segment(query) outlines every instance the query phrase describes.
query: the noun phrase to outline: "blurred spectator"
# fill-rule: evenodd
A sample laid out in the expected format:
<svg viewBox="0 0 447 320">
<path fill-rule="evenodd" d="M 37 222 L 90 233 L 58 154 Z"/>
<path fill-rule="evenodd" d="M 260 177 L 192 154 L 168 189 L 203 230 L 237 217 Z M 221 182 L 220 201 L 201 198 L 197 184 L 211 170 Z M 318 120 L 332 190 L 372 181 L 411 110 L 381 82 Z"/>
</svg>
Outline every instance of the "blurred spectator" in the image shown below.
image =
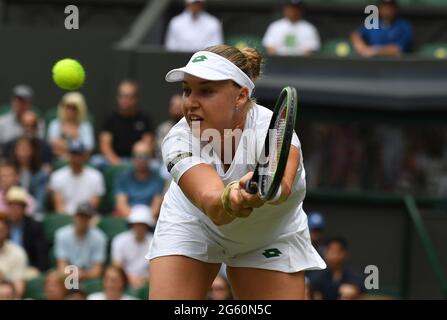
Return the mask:
<svg viewBox="0 0 447 320">
<path fill-rule="evenodd" d="M 55 256 L 57 260 L 58 269 L 61 273 L 65 273 L 65 267 L 69 265 L 76 265 L 79 269 L 79 276 L 80 280 L 95 278 L 100 277 L 106 257 L 107 238 L 103 231 L 91 225 L 91 221 L 95 214 L 94 208 L 88 204 L 84 204 L 79 206 L 74 217 L 74 223 L 61 228 L 55 233 Z"/>
<path fill-rule="evenodd" d="M 345 282 L 340 285 L 338 292 L 338 299 L 341 300 L 361 300 L 362 298 L 362 291 L 358 284 L 359 283 L 351 282 Z"/>
<path fill-rule="evenodd" d="M 0 117 L 0 146 L 2 146 L 6 143 L 22 135 L 24 130 L 20 124 L 20 120 L 24 112 L 32 109 L 33 103 L 33 92 L 32 88 L 26 85 L 18 85 L 13 88 L 12 96 L 11 101 L 11 111 L 4 115 Z M 39 137 L 43 139 L 45 127 L 42 120 L 39 124 Z"/>
<path fill-rule="evenodd" d="M 101 197 L 105 192 L 104 180 L 102 174 L 97 170 L 85 165 L 88 155 L 83 145 L 78 141 L 73 140 L 69 142 L 69 165 L 59 169 L 52 173 L 50 177 L 49 188 L 53 196 L 53 203 L 55 211 L 59 213 L 63 213 L 73 215 L 80 204 L 88 202 L 95 208 L 99 207 Z"/>
<path fill-rule="evenodd" d="M 31 139 L 26 137 L 17 138 L 11 157 L 11 162 L 15 167 L 19 177 L 20 186 L 26 189 L 33 197 L 36 201 L 36 209 L 38 212 L 42 212 L 46 198 L 46 194 L 48 177 L 48 172 L 43 169 L 42 164 L 38 150 L 35 148 Z"/>
<path fill-rule="evenodd" d="M 399 56 L 403 53 L 409 52 L 413 35 L 411 25 L 405 20 L 398 18 L 398 0 L 379 0 L 379 14 L 380 20 L 378 29 L 367 29 L 364 25 L 351 34 L 351 40 L 356 51 L 360 55 L 364 57 L 383 56 Z"/>
<path fill-rule="evenodd" d="M 87 300 L 137 300 L 136 298 L 125 293 L 128 284 L 128 280 L 125 273 L 123 269 L 117 266 L 111 265 L 106 268 L 104 273 L 103 282 L 103 292 L 99 292 L 91 294 L 87 297 Z"/>
<path fill-rule="evenodd" d="M 162 194 L 164 186 L 164 182 L 156 171 L 150 170 L 149 165 L 149 161 L 151 157 L 151 150 L 145 142 L 137 142 L 133 148 L 133 167 L 116 178 L 115 186 L 116 214 L 123 217 L 128 217 L 131 207 L 140 204 L 150 206 L 156 216 L 160 210 L 162 199 Z"/>
<path fill-rule="evenodd" d="M 65 299 L 66 300 L 86 300 L 87 298 L 87 294 L 84 290 L 80 289 L 72 289 L 70 290 L 69 290 Z"/>
<path fill-rule="evenodd" d="M 338 297 L 339 289 L 342 283 L 357 283 L 360 288 L 363 288 L 362 279 L 360 275 L 350 269 L 347 264 L 348 252 L 347 243 L 345 239 L 341 237 L 336 237 L 329 240 L 327 243 L 324 257 L 328 267 L 324 270 L 319 271 L 310 279 L 312 288 L 314 291 L 314 295 L 316 299 L 330 300 L 336 300 Z"/>
<path fill-rule="evenodd" d="M 25 280 L 27 265 L 27 255 L 23 248 L 8 240 L 9 227 L 6 221 L 0 218 L 0 275 L 2 275 L 4 279 L 12 282 L 13 283 L 18 297 L 22 297 L 25 287 Z"/>
<path fill-rule="evenodd" d="M 185 10 L 179 15 L 172 18 L 168 25 L 165 43 L 166 49 L 170 51 L 176 51 L 193 52 L 201 50 L 214 45 L 223 44 L 223 33 L 221 24 L 218 19 L 205 11 L 204 6 L 204 0 L 185 0 Z"/>
<path fill-rule="evenodd" d="M 269 26 L 265 34 L 262 42 L 269 55 L 309 55 L 316 51 L 318 51 L 320 47 L 320 38 L 317 30 L 314 25 L 303 19 L 303 14 L 304 12 L 302 0 L 288 0 L 283 9 L 283 18 L 279 20 L 272 22 Z"/>
<path fill-rule="evenodd" d="M 308 216 L 308 223 L 310 234 L 312 244 L 321 256 L 323 256 L 324 250 L 323 240 L 323 235 L 325 227 L 325 221 L 324 217 L 321 213 L 317 212 L 311 212 Z"/>
<path fill-rule="evenodd" d="M 231 287 L 227 279 L 220 274 L 218 274 L 214 280 L 211 286 L 210 290 L 208 294 L 208 299 L 211 300 L 233 300 L 233 297 Z"/>
<path fill-rule="evenodd" d="M 6 197 L 7 193 L 9 189 L 19 184 L 19 180 L 16 169 L 14 165 L 10 163 L 4 163 L 0 165 L 0 216 L 7 216 L 8 211 L 8 207 Z M 27 198 L 27 202 L 26 211 L 27 215 L 31 216 L 35 213 L 36 203 L 32 196 L 28 194 Z"/>
<path fill-rule="evenodd" d="M 132 229 L 119 234 L 113 239 L 111 247 L 111 256 L 113 264 L 122 267 L 126 272 L 130 285 L 134 288 L 141 288 L 148 280 L 148 273 L 149 267 L 148 262 L 145 258 L 148 248 L 153 237 L 149 230 L 154 223 L 149 207 L 142 205 L 132 206 L 131 213 L 128 218 L 128 222 Z"/>
<path fill-rule="evenodd" d="M 161 159 L 161 148 L 162 142 L 166 135 L 177 122 L 183 118 L 182 103 L 183 103 L 182 96 L 178 94 L 174 94 L 170 99 L 169 110 L 169 119 L 165 121 L 158 126 L 156 130 L 157 146 L 157 156 Z"/>
<path fill-rule="evenodd" d="M 17 298 L 16 291 L 13 283 L 9 281 L 5 280 L 0 280 L 0 300 L 16 300 Z"/>
<path fill-rule="evenodd" d="M 69 92 L 63 96 L 58 107 L 58 118 L 51 121 L 48 128 L 47 139 L 50 144 L 51 144 L 54 155 L 59 159 L 66 160 L 68 156 L 67 144 L 71 140 L 76 140 L 80 141 L 88 152 L 94 151 L 94 131 L 90 122 L 86 119 L 87 115 L 87 105 L 84 96 L 78 92 Z"/>
<path fill-rule="evenodd" d="M 28 195 L 25 189 L 18 187 L 13 187 L 9 189 L 6 197 L 9 209 L 8 216 L 10 227 L 10 240 L 16 244 L 24 248 L 28 257 L 30 266 L 37 268 L 39 271 L 43 272 L 48 269 L 48 248 L 42 224 L 25 215 Z"/>
<path fill-rule="evenodd" d="M 65 285 L 65 274 L 60 272 L 61 271 L 53 270 L 47 273 L 45 277 L 44 286 L 44 295 L 47 300 L 65 300 L 67 296 L 68 291 Z"/>
<path fill-rule="evenodd" d="M 37 131 L 38 127 L 38 118 L 35 112 L 31 111 L 25 111 L 21 117 L 20 122 L 23 132 L 22 136 L 18 138 L 12 140 L 5 144 L 3 149 L 3 153 L 5 157 L 9 158 L 13 152 L 16 143 L 21 137 L 25 137 L 31 140 L 33 148 L 38 155 L 43 165 L 43 169 L 48 172 L 51 170 L 51 165 L 53 161 L 53 156 L 52 151 L 50 146 L 44 139 L 40 138 Z"/>
<path fill-rule="evenodd" d="M 101 155 L 97 155 L 92 158 L 92 163 L 100 169 L 107 165 L 118 165 L 124 161 L 126 161 L 131 157 L 132 147 L 137 141 L 143 141 L 152 147 L 154 141 L 152 125 L 149 118 L 138 110 L 139 90 L 139 86 L 136 82 L 129 80 L 125 80 L 120 83 L 117 96 L 118 110 L 117 112 L 107 117 L 104 123 L 100 137 L 100 149 Z"/>
</svg>

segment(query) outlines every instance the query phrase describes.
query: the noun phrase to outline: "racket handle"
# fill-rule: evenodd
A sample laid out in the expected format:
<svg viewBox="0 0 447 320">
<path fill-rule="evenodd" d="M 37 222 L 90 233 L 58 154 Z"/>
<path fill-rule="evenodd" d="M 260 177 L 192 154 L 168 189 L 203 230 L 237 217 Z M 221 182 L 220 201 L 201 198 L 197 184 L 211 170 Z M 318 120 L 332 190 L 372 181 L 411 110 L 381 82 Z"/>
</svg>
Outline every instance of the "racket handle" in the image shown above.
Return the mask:
<svg viewBox="0 0 447 320">
<path fill-rule="evenodd" d="M 245 189 L 248 193 L 252 194 L 254 194 L 258 193 L 258 183 L 252 180 L 250 180 L 246 183 L 245 188 Z"/>
</svg>

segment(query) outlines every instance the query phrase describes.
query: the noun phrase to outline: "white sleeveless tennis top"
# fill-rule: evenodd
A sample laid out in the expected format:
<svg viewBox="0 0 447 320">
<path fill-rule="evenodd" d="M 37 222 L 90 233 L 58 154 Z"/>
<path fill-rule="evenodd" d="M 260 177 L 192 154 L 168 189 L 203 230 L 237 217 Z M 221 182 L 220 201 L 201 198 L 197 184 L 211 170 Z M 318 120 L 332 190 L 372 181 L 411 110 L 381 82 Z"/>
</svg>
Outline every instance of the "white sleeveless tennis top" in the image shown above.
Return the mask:
<svg viewBox="0 0 447 320">
<path fill-rule="evenodd" d="M 161 214 L 169 214 L 170 210 L 198 217 L 207 227 L 217 235 L 236 242 L 251 245 L 267 243 L 275 239 L 281 234 L 296 232 L 307 228 L 307 218 L 301 206 L 306 192 L 305 173 L 302 154 L 300 164 L 294 182 L 292 193 L 286 202 L 276 206 L 268 204 L 254 210 L 248 218 L 238 218 L 229 224 L 217 227 L 203 212 L 190 202 L 177 184 L 183 174 L 193 166 L 203 163 L 211 165 L 221 177 L 225 186 L 232 181 L 238 180 L 254 169 L 256 162 L 262 149 L 272 113 L 268 108 L 255 104 L 248 112 L 243 134 L 236 150 L 234 158 L 226 173 L 219 157 L 213 153 L 210 145 L 205 142 L 201 143 L 193 134 L 185 118 L 179 121 L 170 131 L 162 143 L 163 160 L 173 178 L 172 182 L 165 196 Z M 301 150 L 301 145 L 295 132 L 291 143 Z"/>
</svg>

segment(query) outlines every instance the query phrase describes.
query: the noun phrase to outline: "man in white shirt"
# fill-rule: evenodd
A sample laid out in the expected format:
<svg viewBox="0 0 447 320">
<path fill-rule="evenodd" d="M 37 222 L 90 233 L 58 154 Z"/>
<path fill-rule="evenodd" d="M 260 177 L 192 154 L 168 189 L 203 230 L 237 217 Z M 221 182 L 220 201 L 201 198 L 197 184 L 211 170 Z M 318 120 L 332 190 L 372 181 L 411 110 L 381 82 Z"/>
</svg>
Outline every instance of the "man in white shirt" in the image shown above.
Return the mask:
<svg viewBox="0 0 447 320">
<path fill-rule="evenodd" d="M 221 24 L 217 18 L 211 15 L 204 10 L 204 0 L 185 0 L 186 8 L 181 14 L 173 17 L 168 26 L 165 44 L 166 49 L 170 51 L 176 51 L 191 52 L 203 49 L 210 46 L 221 44 L 223 43 L 223 34 Z"/>
<path fill-rule="evenodd" d="M 320 38 L 317 29 L 310 23 L 302 18 L 303 14 L 303 0 L 289 0 L 287 4 L 284 7 L 283 12 L 284 18 L 278 20 L 271 23 L 266 32 L 263 39 L 263 44 L 269 55 L 310 55 L 314 52 L 319 50 L 320 46 Z"/>
<path fill-rule="evenodd" d="M 131 226 L 131 230 L 126 231 L 116 236 L 112 242 L 111 251 L 112 263 L 123 268 L 129 280 L 130 285 L 135 288 L 139 288 L 147 282 L 149 274 L 148 269 L 148 263 L 145 256 L 153 237 L 149 230 L 155 223 L 153 216 L 149 207 L 145 205 L 137 205 L 131 208 L 131 212 L 128 218 L 128 222 Z"/>
<path fill-rule="evenodd" d="M 81 142 L 73 140 L 69 142 L 70 161 L 69 165 L 55 171 L 50 177 L 49 188 L 52 191 L 54 208 L 56 212 L 74 215 L 77 207 L 81 204 L 88 203 L 96 209 L 99 207 L 101 197 L 105 192 L 104 180 L 102 175 L 98 170 L 84 165 L 88 156 L 85 148 Z"/>
</svg>

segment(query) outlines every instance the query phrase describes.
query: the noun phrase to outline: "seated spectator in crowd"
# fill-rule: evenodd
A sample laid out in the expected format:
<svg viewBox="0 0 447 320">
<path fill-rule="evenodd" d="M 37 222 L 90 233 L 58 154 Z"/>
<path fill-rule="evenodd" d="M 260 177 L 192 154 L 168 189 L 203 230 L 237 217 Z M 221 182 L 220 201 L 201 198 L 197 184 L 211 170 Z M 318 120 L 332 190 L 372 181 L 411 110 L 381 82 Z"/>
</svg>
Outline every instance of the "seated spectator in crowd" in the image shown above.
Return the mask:
<svg viewBox="0 0 447 320">
<path fill-rule="evenodd" d="M 345 282 L 340 285 L 338 292 L 338 299 L 341 300 L 362 300 L 362 291 L 358 283 L 354 282 Z"/>
<path fill-rule="evenodd" d="M 308 216 L 308 223 L 310 234 L 312 244 L 317 251 L 322 257 L 324 254 L 323 238 L 323 234 L 325 227 L 325 221 L 324 217 L 321 213 L 317 212 L 311 212 Z"/>
<path fill-rule="evenodd" d="M 128 280 L 125 271 L 120 267 L 113 265 L 109 265 L 106 269 L 104 273 L 103 282 L 103 292 L 99 292 L 90 294 L 87 298 L 87 300 L 137 300 L 136 298 L 125 293 L 128 284 Z"/>
<path fill-rule="evenodd" d="M 70 291 L 69 289 L 66 297 L 65 300 L 86 300 L 87 298 L 87 294 L 85 290 L 79 289 L 71 289 Z"/>
<path fill-rule="evenodd" d="M 167 33 L 165 41 L 165 46 L 167 50 L 172 51 L 195 52 L 214 45 L 218 45 L 223 43 L 223 33 L 221 24 L 219 20 L 205 11 L 204 4 L 205 0 L 185 0 L 185 10 L 179 15 L 172 18 L 167 27 Z"/>
<path fill-rule="evenodd" d="M 131 213 L 127 220 L 132 230 L 126 231 L 117 235 L 112 241 L 111 250 L 112 264 L 122 267 L 125 271 L 130 284 L 134 288 L 140 288 L 148 281 L 149 271 L 148 263 L 145 256 L 153 236 L 149 231 L 153 222 L 152 215 L 149 207 L 142 205 L 137 205 L 131 208 Z"/>
<path fill-rule="evenodd" d="M 6 143 L 21 136 L 23 133 L 23 129 L 20 123 L 23 113 L 27 111 L 32 109 L 33 105 L 33 92 L 32 88 L 26 85 L 19 85 L 14 87 L 11 100 L 11 111 L 0 117 L 0 146 L 2 146 Z M 43 121 L 39 122 L 39 137 L 43 139 L 45 128 Z"/>
<path fill-rule="evenodd" d="M 20 139 L 24 137 L 30 139 L 32 143 L 34 149 L 38 154 L 43 166 L 43 169 L 48 172 L 52 171 L 51 170 L 51 166 L 53 161 L 53 156 L 51 148 L 49 144 L 43 139 L 39 137 L 38 132 L 38 118 L 35 112 L 31 111 L 25 111 L 21 117 L 20 123 L 22 127 L 23 134 L 19 137 L 10 141 L 4 145 L 3 150 L 3 154 L 6 158 L 10 158 L 14 150 L 16 142 Z"/>
<path fill-rule="evenodd" d="M 164 187 L 164 181 L 156 171 L 150 170 L 149 163 L 152 151 L 145 142 L 137 142 L 133 148 L 133 167 L 127 171 L 118 176 L 115 183 L 115 194 L 116 208 L 115 212 L 118 216 L 127 217 L 130 213 L 130 207 L 140 204 L 150 206 L 155 216 L 160 210 L 162 199 L 162 194 Z"/>
<path fill-rule="evenodd" d="M 273 55 L 310 55 L 320 49 L 320 38 L 317 29 L 309 22 L 303 19 L 303 1 L 299 0 L 291 0 L 284 6 L 283 13 L 284 17 L 282 19 L 272 22 L 269 26 L 262 41 L 263 46 L 265 47 L 268 54 Z"/>
<path fill-rule="evenodd" d="M 26 253 L 23 248 L 8 240 L 9 228 L 8 223 L 4 219 L 0 219 L 0 274 L 3 279 L 13 283 L 18 297 L 22 297 L 25 289 L 25 284 L 26 270 L 28 265 Z"/>
<path fill-rule="evenodd" d="M 132 147 L 137 141 L 143 141 L 152 147 L 154 140 L 152 126 L 149 118 L 144 114 L 138 110 L 139 90 L 139 85 L 135 82 L 130 80 L 126 80 L 121 82 L 118 88 L 117 102 L 118 104 L 118 111 L 106 118 L 99 140 L 101 154 L 92 158 L 92 163 L 100 169 L 107 165 L 118 165 L 126 161 L 131 157 Z"/>
<path fill-rule="evenodd" d="M 220 274 L 218 274 L 214 280 L 208 293 L 208 300 L 233 300 L 233 297 L 231 287 L 227 279 Z"/>
<path fill-rule="evenodd" d="M 399 56 L 410 51 L 413 34 L 411 26 L 408 22 L 402 19 L 398 18 L 398 0 L 379 0 L 379 14 L 380 20 L 378 29 L 367 29 L 366 26 L 362 26 L 351 34 L 351 40 L 356 51 L 360 55 L 364 57 L 385 56 Z"/>
<path fill-rule="evenodd" d="M 27 254 L 30 266 L 36 268 L 41 272 L 45 272 L 48 268 L 48 247 L 43 228 L 42 223 L 36 221 L 30 217 L 26 216 L 25 212 L 27 204 L 26 202 L 28 195 L 25 189 L 18 187 L 13 187 L 9 189 L 6 197 L 9 209 L 8 216 L 10 227 L 10 240 L 16 244 L 24 248 Z M 36 276 L 39 272 L 35 272 Z"/>
<path fill-rule="evenodd" d="M 47 273 L 45 277 L 44 286 L 44 295 L 46 300 L 65 300 L 67 296 L 68 291 L 65 285 L 65 281 L 66 277 L 64 273 L 56 270 L 52 270 Z"/>
<path fill-rule="evenodd" d="M 169 107 L 169 119 L 165 121 L 158 126 L 156 130 L 157 148 L 157 157 L 161 159 L 161 147 L 163 140 L 167 134 L 176 123 L 183 118 L 182 103 L 183 105 L 182 95 L 176 94 L 171 97 Z"/>
<path fill-rule="evenodd" d="M 340 285 L 347 282 L 352 283 L 357 283 L 359 287 L 363 289 L 362 279 L 361 275 L 351 270 L 351 269 L 347 264 L 348 252 L 347 243 L 345 239 L 341 237 L 336 237 L 331 239 L 327 242 L 324 257 L 327 264 L 327 269 L 320 271 L 310 278 L 312 288 L 314 291 L 314 295 L 316 299 L 330 300 L 336 300 L 338 297 Z"/>
<path fill-rule="evenodd" d="M 79 206 L 74 217 L 74 223 L 63 227 L 57 230 L 55 236 L 55 256 L 57 260 L 57 267 L 60 273 L 65 274 L 65 268 L 69 265 L 76 265 L 79 269 L 79 279 L 82 280 L 96 278 L 100 277 L 106 257 L 107 239 L 103 231 L 91 225 L 91 221 L 96 213 L 93 207 L 87 203 Z"/>
<path fill-rule="evenodd" d="M 19 182 L 19 178 L 16 169 L 14 165 L 10 163 L 4 163 L 0 165 L 0 219 L 2 216 L 6 217 L 9 210 L 6 198 L 8 192 L 13 186 L 18 186 Z M 36 206 L 36 202 L 32 196 L 28 194 L 27 199 L 26 214 L 32 217 L 35 212 Z"/>
<path fill-rule="evenodd" d="M 55 156 L 61 160 L 66 160 L 68 157 L 67 143 L 71 140 L 77 140 L 81 142 L 87 151 L 91 152 L 94 148 L 94 131 L 91 123 L 86 120 L 87 114 L 87 105 L 84 96 L 78 92 L 70 92 L 64 95 L 58 107 L 58 118 L 51 121 L 48 128 L 47 139 L 51 145 Z"/>
<path fill-rule="evenodd" d="M 29 192 L 36 201 L 36 211 L 42 212 L 46 198 L 46 193 L 48 177 L 48 172 L 43 169 L 42 163 L 40 157 L 40 153 L 35 148 L 31 139 L 26 137 L 22 137 L 16 140 L 10 161 L 15 167 L 19 177 L 19 184 Z"/>
<path fill-rule="evenodd" d="M 16 294 L 16 291 L 13 283 L 9 281 L 5 280 L 0 280 L 0 300 L 17 300 L 18 298 Z"/>
<path fill-rule="evenodd" d="M 69 165 L 56 170 L 50 177 L 49 188 L 52 195 L 55 212 L 73 215 L 80 204 L 87 202 L 95 208 L 99 207 L 101 197 L 105 192 L 104 180 L 102 174 L 97 170 L 85 165 L 88 154 L 81 142 L 73 140 L 69 142 Z"/>
</svg>

